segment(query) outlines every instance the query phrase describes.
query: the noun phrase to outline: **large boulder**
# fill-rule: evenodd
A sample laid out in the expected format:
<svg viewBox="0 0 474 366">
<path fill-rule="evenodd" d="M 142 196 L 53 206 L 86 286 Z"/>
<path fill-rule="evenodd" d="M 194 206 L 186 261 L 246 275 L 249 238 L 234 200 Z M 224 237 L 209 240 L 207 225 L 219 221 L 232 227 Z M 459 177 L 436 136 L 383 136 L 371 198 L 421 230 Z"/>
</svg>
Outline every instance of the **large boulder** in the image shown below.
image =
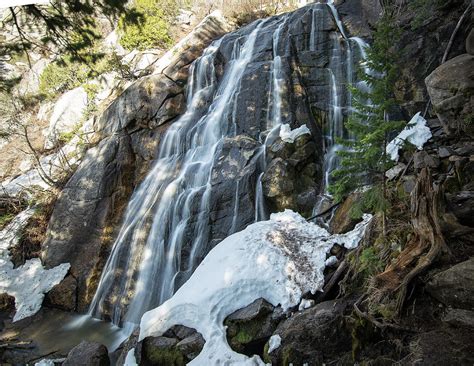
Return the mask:
<svg viewBox="0 0 474 366">
<path fill-rule="evenodd" d="M 472 120 L 474 113 L 474 55 L 464 54 L 452 59 L 440 66 L 426 78 L 426 85 L 434 108 L 439 118 L 442 123 L 446 133 L 451 134 L 465 131 L 472 135 L 473 131 L 473 125 Z"/>
<path fill-rule="evenodd" d="M 287 365 L 292 363 L 295 365 L 320 365 L 324 364 L 333 357 L 337 358 L 342 354 L 351 350 L 352 341 L 350 333 L 346 327 L 344 316 L 344 311 L 347 305 L 343 302 L 329 301 L 315 305 L 317 306 L 307 309 L 300 313 L 295 314 L 281 323 L 274 332 L 275 335 L 279 335 L 281 339 L 281 345 L 270 353 L 265 353 L 266 361 L 270 361 L 275 365 Z"/>
<path fill-rule="evenodd" d="M 143 341 L 139 342 L 136 348 L 139 352 L 140 364 L 161 366 L 159 365 L 183 366 L 195 358 L 201 351 L 204 346 L 205 341 L 201 334 L 194 329 L 189 328 L 182 326 L 174 326 L 166 332 L 163 336 L 155 337 L 146 337 Z"/>
<path fill-rule="evenodd" d="M 474 258 L 471 258 L 452 267 L 445 271 L 438 273 L 431 279 L 427 285 L 426 290 L 435 298 L 446 305 L 467 310 L 474 310 Z"/>
<path fill-rule="evenodd" d="M 408 364 L 427 366 L 462 365 L 472 365 L 474 362 L 474 354 L 472 351 L 474 348 L 474 339 L 472 336 L 472 329 L 467 329 L 452 327 L 452 328 L 429 331 L 421 334 L 414 339 L 410 345 L 410 358 L 406 360 Z"/>
<path fill-rule="evenodd" d="M 39 88 L 40 76 L 44 70 L 51 61 L 47 59 L 43 58 L 33 64 L 31 68 L 25 73 L 20 82 L 18 86 L 18 93 L 21 95 L 33 95 L 39 92 Z"/>
<path fill-rule="evenodd" d="M 50 121 L 44 148 L 47 149 L 52 149 L 59 143 L 62 135 L 70 133 L 79 128 L 84 116 L 88 103 L 88 95 L 83 87 L 79 87 L 65 93 L 59 98 L 54 107 Z"/>
<path fill-rule="evenodd" d="M 103 345 L 98 343 L 92 342 L 83 341 L 77 346 L 72 349 L 69 353 L 66 359 L 62 365 L 65 366 L 110 366 L 110 361 L 107 348 Z"/>
</svg>

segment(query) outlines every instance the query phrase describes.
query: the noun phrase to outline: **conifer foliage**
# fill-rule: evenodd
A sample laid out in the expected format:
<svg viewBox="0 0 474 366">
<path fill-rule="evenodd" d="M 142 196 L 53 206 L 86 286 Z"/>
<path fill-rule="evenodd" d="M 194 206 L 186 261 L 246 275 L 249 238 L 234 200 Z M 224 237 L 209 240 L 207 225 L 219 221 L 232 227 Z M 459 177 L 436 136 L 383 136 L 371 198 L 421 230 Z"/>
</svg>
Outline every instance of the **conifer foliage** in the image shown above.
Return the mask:
<svg viewBox="0 0 474 366">
<path fill-rule="evenodd" d="M 404 122 L 393 121 L 388 117 L 396 105 L 394 94 L 394 88 L 398 77 L 397 54 L 393 47 L 399 35 L 394 19 L 394 15 L 390 8 L 385 8 L 384 14 L 377 24 L 372 45 L 367 51 L 367 57 L 363 70 L 360 70 L 360 77 L 366 84 L 368 88 L 361 88 L 351 87 L 353 112 L 345 125 L 350 138 L 339 141 L 345 148 L 338 153 L 341 160 L 340 167 L 333 172 L 334 184 L 329 188 L 338 202 L 352 192 L 367 186 L 372 187 L 365 192 L 361 201 L 362 206 L 357 211 L 364 210 L 385 211 L 387 206 L 386 197 L 386 179 L 385 174 L 394 164 L 386 153 L 386 147 L 391 136 L 403 126 Z"/>
</svg>

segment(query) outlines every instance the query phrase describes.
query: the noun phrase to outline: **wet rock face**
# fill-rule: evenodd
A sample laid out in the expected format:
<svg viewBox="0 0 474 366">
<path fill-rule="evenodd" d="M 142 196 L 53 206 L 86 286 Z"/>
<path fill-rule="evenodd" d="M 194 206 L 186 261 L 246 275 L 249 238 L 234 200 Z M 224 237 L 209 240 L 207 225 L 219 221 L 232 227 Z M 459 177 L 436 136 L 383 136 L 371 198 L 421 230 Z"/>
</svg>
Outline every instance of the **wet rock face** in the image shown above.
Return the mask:
<svg viewBox="0 0 474 366">
<path fill-rule="evenodd" d="M 273 334 L 281 336 L 281 346 L 269 354 L 265 355 L 267 361 L 271 361 L 275 365 L 287 365 L 291 363 L 295 365 L 302 365 L 306 363 L 309 365 L 318 365 L 326 363 L 332 357 L 340 355 L 351 350 L 351 336 L 345 327 L 344 312 L 346 305 L 333 301 L 328 301 L 316 305 L 315 307 L 308 309 L 294 315 L 280 323 Z"/>
<path fill-rule="evenodd" d="M 466 132 L 472 136 L 474 132 L 472 126 L 474 98 L 474 55 L 464 54 L 450 60 L 439 67 L 426 78 L 426 84 L 435 110 L 447 134 L 459 133 L 462 131 Z"/>
<path fill-rule="evenodd" d="M 189 64 L 202 53 L 203 49 L 214 39 L 227 31 L 229 27 L 217 19 L 210 17 L 197 28 L 181 46 L 180 51 L 159 65 L 155 64 L 154 74 L 140 79 L 124 91 L 95 122 L 94 129 L 102 139 L 99 144 L 88 151 L 83 161 L 63 190 L 56 204 L 48 229 L 47 237 L 42 247 L 42 258 L 46 266 L 52 267 L 63 262 L 71 262 L 71 274 L 77 279 L 77 310 L 82 311 L 86 310 L 93 296 L 119 224 L 123 210 L 134 187 L 143 177 L 156 156 L 160 139 L 170 122 L 184 111 L 184 86 L 188 74 Z M 54 303 L 63 308 L 72 306 L 55 297 Z M 68 288 L 63 287 L 62 292 L 75 291 L 71 283 Z"/>
<path fill-rule="evenodd" d="M 85 365 L 92 366 L 110 366 L 110 361 L 107 348 L 105 346 L 98 343 L 90 342 L 83 341 L 77 346 L 72 349 L 69 353 L 66 359 L 63 364 L 63 366 L 81 366 Z"/>
<path fill-rule="evenodd" d="M 267 157 L 268 164 L 262 179 L 263 191 L 269 205 L 271 212 L 277 212 L 282 211 L 286 208 L 290 208 L 305 215 L 310 215 L 317 195 L 320 188 L 318 182 L 321 182 L 321 165 L 319 164 L 322 153 L 315 143 L 309 135 L 302 135 L 296 139 L 295 143 L 287 143 L 278 138 L 267 150 Z"/>
<path fill-rule="evenodd" d="M 70 273 L 77 279 L 78 299 L 78 309 L 84 311 L 87 307 L 88 291 L 95 291 L 95 284 L 91 280 L 94 276 L 94 271 L 104 259 L 104 252 L 108 248 L 101 248 L 101 244 L 112 232 L 107 227 L 123 207 L 123 202 L 126 201 L 130 192 L 134 158 L 132 154 L 128 135 L 115 135 L 103 140 L 97 147 L 89 150 L 76 172 L 66 185 L 58 199 L 49 224 L 45 242 L 42 247 L 42 260 L 46 267 L 51 268 L 63 263 L 71 263 Z"/>
</svg>

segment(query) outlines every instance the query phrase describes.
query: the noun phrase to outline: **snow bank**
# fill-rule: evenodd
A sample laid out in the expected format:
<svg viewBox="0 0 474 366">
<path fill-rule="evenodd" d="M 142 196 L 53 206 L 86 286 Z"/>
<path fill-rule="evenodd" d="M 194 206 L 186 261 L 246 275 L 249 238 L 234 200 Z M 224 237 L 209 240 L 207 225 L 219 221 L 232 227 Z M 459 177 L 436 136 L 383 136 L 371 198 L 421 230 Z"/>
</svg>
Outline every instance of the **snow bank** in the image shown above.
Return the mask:
<svg viewBox="0 0 474 366">
<path fill-rule="evenodd" d="M 281 338 L 279 335 L 273 335 L 269 340 L 269 346 L 268 353 L 270 353 L 279 347 L 280 347 L 282 339 Z"/>
<path fill-rule="evenodd" d="M 429 128 L 426 124 L 427 121 L 421 116 L 421 112 L 418 112 L 401 132 L 398 136 L 393 139 L 386 147 L 386 151 L 393 161 L 398 161 L 399 155 L 399 150 L 403 145 L 405 141 L 409 142 L 415 146 L 420 150 L 422 149 L 424 145 L 432 136 L 431 130 Z"/>
<path fill-rule="evenodd" d="M 288 143 L 292 143 L 300 136 L 306 134 L 311 134 L 310 130 L 308 128 L 305 124 L 293 130 L 292 131 L 289 124 L 282 124 L 280 130 L 280 137 L 283 141 Z"/>
<path fill-rule="evenodd" d="M 223 322 L 228 315 L 260 298 L 264 298 L 275 306 L 280 304 L 284 310 L 299 304 L 303 294 L 320 290 L 324 284 L 324 277 L 323 273 L 327 254 L 335 243 L 351 248 L 356 246 L 372 216 L 365 214 L 363 222 L 359 223 L 353 231 L 342 235 L 331 235 L 323 228 L 308 222 L 301 216 L 287 209 L 284 213 L 272 214 L 270 220 L 255 223 L 225 239 L 210 252 L 187 282 L 177 291 L 173 297 L 157 308 L 144 314 L 141 321 L 140 340 L 150 336 L 158 336 L 174 325 L 179 324 L 195 329 L 202 334 L 206 342 L 202 351 L 189 365 L 264 365 L 258 356 L 249 358 L 232 350 L 226 342 L 226 332 Z"/>
<path fill-rule="evenodd" d="M 64 278 L 70 268 L 70 264 L 62 264 L 49 270 L 44 269 L 40 260 L 37 258 L 26 261 L 25 264 L 15 269 L 13 264 L 10 259 L 9 248 L 18 244 L 20 231 L 24 228 L 35 209 L 30 208 L 21 213 L 5 228 L 0 233 L 0 293 L 7 293 L 15 298 L 16 313 L 13 319 L 14 322 L 30 316 L 36 313 L 41 307 L 45 293 L 49 291 Z"/>
</svg>

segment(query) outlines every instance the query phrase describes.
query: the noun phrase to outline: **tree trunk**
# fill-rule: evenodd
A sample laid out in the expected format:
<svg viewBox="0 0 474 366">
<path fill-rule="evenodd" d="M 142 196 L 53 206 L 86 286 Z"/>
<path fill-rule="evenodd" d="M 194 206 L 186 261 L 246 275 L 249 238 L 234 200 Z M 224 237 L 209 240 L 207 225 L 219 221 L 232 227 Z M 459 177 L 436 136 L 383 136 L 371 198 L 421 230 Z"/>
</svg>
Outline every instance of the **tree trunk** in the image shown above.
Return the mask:
<svg viewBox="0 0 474 366">
<path fill-rule="evenodd" d="M 399 290 L 397 308 L 400 311 L 403 305 L 408 285 L 416 276 L 429 267 L 441 252 L 446 249 L 446 244 L 441 229 L 439 221 L 439 206 L 441 193 L 439 186 L 433 186 L 431 174 L 429 168 L 424 168 L 417 178 L 417 182 L 414 190 L 411 196 L 411 204 L 412 224 L 415 235 L 413 239 L 408 243 L 406 247 L 399 255 L 395 263 L 389 265 L 385 271 L 375 277 L 373 281 L 374 292 L 380 301 L 383 298 L 388 297 Z"/>
</svg>

